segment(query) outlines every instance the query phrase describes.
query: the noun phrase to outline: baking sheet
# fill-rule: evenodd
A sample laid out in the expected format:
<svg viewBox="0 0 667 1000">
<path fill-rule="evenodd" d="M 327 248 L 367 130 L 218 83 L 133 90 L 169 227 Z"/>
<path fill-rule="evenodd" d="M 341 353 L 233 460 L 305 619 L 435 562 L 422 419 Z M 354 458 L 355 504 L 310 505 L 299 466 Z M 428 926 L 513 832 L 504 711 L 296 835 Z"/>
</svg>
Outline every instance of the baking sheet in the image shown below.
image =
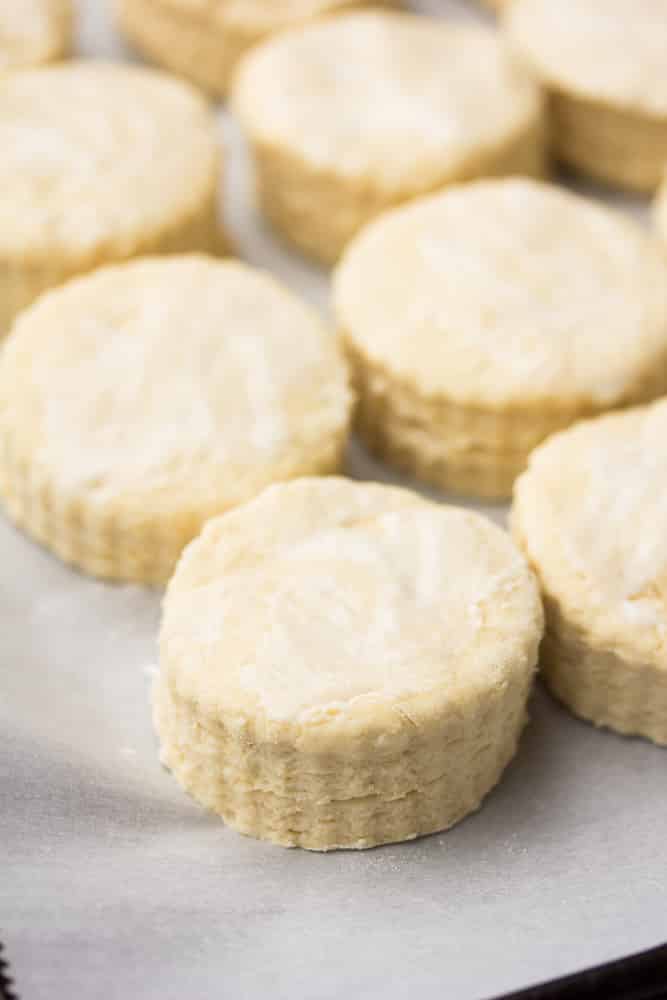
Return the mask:
<svg viewBox="0 0 667 1000">
<path fill-rule="evenodd" d="M 158 764 L 148 705 L 149 684 L 155 668 L 159 595 L 138 587 L 103 585 L 68 570 L 0 519 L 0 848 L 3 864 L 0 885 L 0 928 L 22 1000 L 228 998 L 275 1000 L 354 998 L 479 1000 L 667 940 L 667 750 L 602 732 L 571 718 L 538 689 L 518 757 L 480 811 L 446 834 L 360 853 L 311 854 L 245 839 L 201 811 Z M 270 269 L 321 307 L 327 299 L 323 274 L 286 252 L 257 219 L 250 202 L 244 159 L 234 127 L 221 115 L 221 127 L 232 150 L 226 196 L 227 215 L 243 257 Z M 120 56 L 102 0 L 90 0 L 82 8 L 81 39 L 86 54 Z M 349 467 L 358 477 L 392 478 L 354 448 Z M 475 16 L 464 5 L 432 2 L 420 7 L 452 16 Z M 498 520 L 503 508 L 487 508 Z"/>
</svg>

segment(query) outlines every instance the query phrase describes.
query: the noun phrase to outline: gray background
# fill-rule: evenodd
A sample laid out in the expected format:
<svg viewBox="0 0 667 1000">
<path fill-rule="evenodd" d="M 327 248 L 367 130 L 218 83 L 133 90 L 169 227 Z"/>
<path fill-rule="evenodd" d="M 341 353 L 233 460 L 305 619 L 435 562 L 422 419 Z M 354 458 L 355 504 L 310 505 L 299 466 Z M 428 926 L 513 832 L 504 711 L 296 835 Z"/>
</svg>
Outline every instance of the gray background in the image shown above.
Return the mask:
<svg viewBox="0 0 667 1000">
<path fill-rule="evenodd" d="M 0 520 L 0 729 L 0 844 L 4 864 L 0 887 L 0 928 L 23 1000 L 246 997 L 255 1000 L 418 997 L 476 1000 L 655 944 L 667 937 L 666 752 L 637 740 L 624 739 L 575 721 L 538 689 L 518 757 L 480 812 L 448 833 L 401 846 L 319 855 L 243 839 L 193 804 L 158 763 L 148 706 L 149 681 L 155 669 L 159 595 L 134 587 L 107 586 L 71 572 Z M 327 286 L 321 274 L 285 251 L 260 224 L 250 203 L 242 148 L 232 124 L 221 114 L 221 128 L 231 149 L 225 207 L 243 256 L 270 269 L 322 306 Z M 90 0 L 82 9 L 82 48 L 89 54 L 120 55 L 102 0 Z M 356 476 L 381 476 L 378 467 L 353 450 L 349 466 Z M 452 16 L 471 16 L 461 3 L 419 5 Z"/>
</svg>

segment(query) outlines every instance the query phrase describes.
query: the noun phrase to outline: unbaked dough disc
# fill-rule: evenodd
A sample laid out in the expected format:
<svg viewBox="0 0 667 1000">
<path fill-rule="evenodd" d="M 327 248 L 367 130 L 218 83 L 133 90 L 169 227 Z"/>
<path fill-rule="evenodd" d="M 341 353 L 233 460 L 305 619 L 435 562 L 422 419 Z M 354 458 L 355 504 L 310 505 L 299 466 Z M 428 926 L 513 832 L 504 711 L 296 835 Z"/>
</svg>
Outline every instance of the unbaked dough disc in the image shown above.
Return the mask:
<svg viewBox="0 0 667 1000">
<path fill-rule="evenodd" d="M 300 475 L 331 472 L 338 468 L 346 437 L 351 402 L 346 367 L 338 342 L 312 311 L 270 277 L 238 263 L 193 255 L 144 259 L 100 270 L 45 295 L 19 319 L 0 357 L 0 494 L 12 519 L 66 561 L 102 577 L 160 583 L 168 578 L 182 549 L 207 519 L 251 497 L 270 483 Z"/>
<path fill-rule="evenodd" d="M 638 734 L 667 746 L 667 401 L 586 422 L 550 439 L 531 456 L 529 467 L 517 482 L 512 517 L 513 534 L 539 575 L 545 601 L 547 627 L 542 656 L 545 679 L 555 694 L 579 716 L 626 734 Z"/>
<path fill-rule="evenodd" d="M 534 578 L 508 535 L 480 515 L 427 502 L 409 491 L 335 478 L 303 479 L 271 487 L 250 503 L 210 522 L 184 553 L 166 594 L 160 642 L 161 669 L 155 692 L 155 718 L 164 761 L 187 791 L 240 832 L 286 845 L 321 850 L 368 847 L 446 829 L 478 806 L 516 751 L 542 632 L 542 610 Z"/>
<path fill-rule="evenodd" d="M 543 108 L 539 91 L 526 74 L 513 64 L 496 34 L 482 27 L 396 12 L 357 12 L 285 32 L 255 48 L 241 63 L 233 92 L 233 104 L 255 153 L 259 195 L 264 211 L 277 228 L 302 250 L 331 263 L 361 226 L 390 206 L 456 181 L 488 174 L 542 173 L 544 169 Z"/>
<path fill-rule="evenodd" d="M 0 88 L 0 335 L 7 330 L 16 314 L 45 290 L 73 275 L 138 254 L 217 250 L 217 196 L 220 158 L 214 117 L 197 91 L 157 71 L 103 63 L 73 62 L 9 75 Z"/>
<path fill-rule="evenodd" d="M 569 165 L 598 180 L 634 190 L 651 192 L 659 183 L 667 158 L 667 8 L 664 0 L 580 0 L 567 4 L 546 0 L 515 0 L 507 6 L 506 25 L 508 38 L 514 50 L 549 93 L 550 133 L 556 154 Z"/>
<path fill-rule="evenodd" d="M 526 179 L 476 181 L 395 209 L 367 227 L 347 249 L 334 278 L 334 304 L 338 325 L 348 344 L 360 393 L 359 427 L 371 448 L 403 469 L 444 488 L 477 496 L 509 496 L 514 478 L 524 469 L 529 452 L 551 433 L 580 418 L 635 402 L 644 402 L 667 392 L 667 285 L 664 255 L 658 242 L 628 217 L 555 186 Z"/>
<path fill-rule="evenodd" d="M 65 57 L 70 51 L 72 39 L 72 23 L 73 13 L 70 0 L 0 0 L 0 78 L 8 72 L 52 62 Z"/>
</svg>

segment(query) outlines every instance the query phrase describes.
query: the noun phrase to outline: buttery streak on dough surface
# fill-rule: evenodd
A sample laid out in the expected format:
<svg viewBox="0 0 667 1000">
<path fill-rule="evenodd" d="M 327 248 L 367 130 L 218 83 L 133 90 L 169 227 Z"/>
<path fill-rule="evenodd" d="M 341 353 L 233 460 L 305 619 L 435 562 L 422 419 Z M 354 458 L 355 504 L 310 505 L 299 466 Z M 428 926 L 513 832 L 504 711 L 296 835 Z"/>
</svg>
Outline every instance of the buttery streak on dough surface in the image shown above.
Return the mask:
<svg viewBox="0 0 667 1000">
<path fill-rule="evenodd" d="M 71 45 L 73 11 L 70 0 L 0 0 L 0 78 L 8 72 L 55 61 L 64 57 L 69 53 Z"/>
<path fill-rule="evenodd" d="M 0 357 L 0 495 L 10 517 L 64 560 L 102 577 L 160 583 L 167 580 L 183 547 L 210 517 L 250 498 L 272 482 L 302 475 L 332 472 L 338 468 L 347 434 L 351 401 L 343 355 L 335 336 L 323 327 L 315 313 L 268 276 L 239 263 L 193 255 L 143 259 L 99 270 L 47 294 L 20 317 Z"/>
<path fill-rule="evenodd" d="M 220 161 L 214 117 L 199 94 L 189 86 L 154 70 L 96 62 L 74 62 L 12 74 L 0 85 L 0 336 L 7 332 L 13 318 L 41 292 L 75 275 L 105 264 L 142 254 L 218 250 L 217 201 Z"/>
<path fill-rule="evenodd" d="M 542 656 L 544 674 L 549 687 L 576 715 L 626 734 L 638 734 L 667 746 L 667 407 L 661 400 L 651 406 L 587 421 L 550 439 L 531 456 L 529 467 L 516 484 L 512 520 L 513 534 L 537 572 L 545 600 L 547 627 Z"/>
<path fill-rule="evenodd" d="M 170 70 L 189 79 L 215 96 L 226 96 L 235 70 L 244 52 L 256 43 L 275 32 L 296 24 L 364 5 L 363 0 L 116 0 L 117 19 L 120 27 L 130 42 L 147 57 Z M 380 0 L 376 5 L 399 6 L 402 0 Z"/>
<path fill-rule="evenodd" d="M 401 207 L 370 224 L 347 249 L 334 277 L 334 313 L 349 350 L 360 398 L 357 423 L 368 446 L 395 465 L 445 489 L 485 497 L 507 497 L 530 452 L 543 438 L 580 418 L 633 403 L 645 402 L 667 392 L 667 285 L 664 253 L 656 240 L 627 217 L 558 187 L 525 179 L 476 181 Z"/>
<path fill-rule="evenodd" d="M 507 6 L 506 32 L 513 49 L 547 91 L 549 99 L 550 133 L 555 152 L 564 162 L 599 181 L 638 191 L 653 191 L 661 179 L 667 157 L 667 75 L 665 71 L 667 46 L 667 7 L 664 0 L 579 0 L 568 4 L 544 0 L 515 0 Z"/>
<path fill-rule="evenodd" d="M 544 171 L 543 110 L 540 93 L 527 74 L 513 64 L 498 37 L 481 27 L 395 12 L 357 12 L 285 32 L 253 49 L 240 65 L 232 95 L 233 105 L 255 154 L 259 199 L 268 219 L 302 251 L 332 263 L 362 225 L 392 205 L 458 180 L 485 175 L 540 174 Z"/>
<path fill-rule="evenodd" d="M 166 592 L 160 641 L 161 672 L 155 686 L 155 719 L 164 761 L 187 791 L 240 832 L 286 845 L 321 850 L 368 847 L 446 829 L 478 806 L 516 752 L 544 620 L 535 580 L 509 536 L 480 515 L 427 502 L 409 491 L 344 479 L 305 479 L 268 488 L 257 499 L 209 523 L 184 553 Z"/>
</svg>

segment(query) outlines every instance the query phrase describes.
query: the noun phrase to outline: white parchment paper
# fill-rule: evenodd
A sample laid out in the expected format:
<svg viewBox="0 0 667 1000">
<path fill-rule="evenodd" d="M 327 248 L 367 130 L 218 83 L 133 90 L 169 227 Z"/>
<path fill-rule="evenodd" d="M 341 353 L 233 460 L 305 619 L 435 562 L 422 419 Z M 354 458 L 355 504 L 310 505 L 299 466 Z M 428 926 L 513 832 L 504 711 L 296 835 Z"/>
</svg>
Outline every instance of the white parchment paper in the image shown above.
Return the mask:
<svg viewBox="0 0 667 1000">
<path fill-rule="evenodd" d="M 71 571 L 20 535 L 0 516 L 0 927 L 22 1000 L 121 1000 L 231 998 L 254 1000 L 337 1000 L 345 998 L 478 1000 L 658 943 L 667 938 L 667 750 L 599 731 L 571 718 L 539 689 L 518 757 L 480 812 L 449 832 L 405 845 L 323 855 L 285 849 L 243 838 L 195 806 L 158 763 L 148 704 L 150 680 L 156 666 L 155 638 L 160 595 L 137 587 L 104 585 Z M 241 254 L 254 264 L 268 268 L 318 305 L 326 303 L 326 278 L 286 251 L 258 220 L 250 202 L 249 176 L 235 127 L 221 112 L 221 129 L 231 150 L 224 206 Z M 89 0 L 81 6 L 81 49 L 87 54 L 123 58 L 103 0 Z M 349 468 L 358 477 L 388 477 L 355 448 Z M 449 16 L 477 16 L 462 3 L 430 1 L 419 6 Z"/>
</svg>

